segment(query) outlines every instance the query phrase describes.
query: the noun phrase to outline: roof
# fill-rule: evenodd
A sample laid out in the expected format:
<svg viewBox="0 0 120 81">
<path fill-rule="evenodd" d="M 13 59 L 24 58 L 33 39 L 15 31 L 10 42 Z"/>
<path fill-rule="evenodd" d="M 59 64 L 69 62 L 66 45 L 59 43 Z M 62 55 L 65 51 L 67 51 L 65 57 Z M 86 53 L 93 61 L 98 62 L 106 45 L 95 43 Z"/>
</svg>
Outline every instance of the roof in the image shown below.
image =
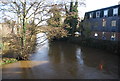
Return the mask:
<svg viewBox="0 0 120 81">
<path fill-rule="evenodd" d="M 120 7 L 120 5 L 116 5 L 108 7 L 95 10 L 87 12 L 85 13 L 88 13 L 98 11 L 104 10 L 112 8 Z"/>
</svg>

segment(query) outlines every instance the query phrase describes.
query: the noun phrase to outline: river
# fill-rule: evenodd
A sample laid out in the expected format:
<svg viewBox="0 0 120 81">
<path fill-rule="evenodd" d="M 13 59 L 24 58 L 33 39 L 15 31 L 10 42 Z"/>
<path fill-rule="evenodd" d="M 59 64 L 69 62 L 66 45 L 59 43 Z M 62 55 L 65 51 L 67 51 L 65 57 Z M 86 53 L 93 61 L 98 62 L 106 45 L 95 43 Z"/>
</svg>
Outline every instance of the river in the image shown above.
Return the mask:
<svg viewBox="0 0 120 81">
<path fill-rule="evenodd" d="M 118 56 L 113 54 L 108 53 L 104 51 L 97 49 L 82 47 L 76 44 L 73 44 L 66 41 L 56 41 L 49 43 L 49 41 L 44 39 L 46 39 L 46 36 L 43 36 L 44 34 L 38 34 L 37 37 L 42 37 L 44 38 L 39 38 L 37 39 L 37 43 L 39 43 L 41 42 L 36 48 L 36 52 L 30 56 L 30 60 L 28 61 L 20 61 L 15 63 L 3 65 L 2 68 L 3 79 L 118 79 Z M 41 41 L 45 41 L 43 42 Z"/>
</svg>

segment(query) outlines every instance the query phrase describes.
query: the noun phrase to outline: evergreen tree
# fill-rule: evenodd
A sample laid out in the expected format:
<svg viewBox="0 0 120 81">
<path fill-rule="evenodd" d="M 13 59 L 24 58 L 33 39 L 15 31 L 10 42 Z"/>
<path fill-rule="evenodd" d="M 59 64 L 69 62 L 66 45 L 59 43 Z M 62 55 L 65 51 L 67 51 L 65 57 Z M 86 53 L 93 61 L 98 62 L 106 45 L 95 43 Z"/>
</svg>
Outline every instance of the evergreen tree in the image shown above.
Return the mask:
<svg viewBox="0 0 120 81">
<path fill-rule="evenodd" d="M 75 5 L 73 11 L 73 12 L 77 13 L 75 14 L 75 18 L 78 18 L 78 8 L 77 10 L 78 6 L 78 0 L 76 0 Z"/>
<path fill-rule="evenodd" d="M 78 22 L 78 8 L 77 10 L 78 6 L 78 0 L 76 0 L 75 5 L 73 5 L 73 1 L 71 0 L 70 4 L 70 8 L 69 12 L 68 13 L 66 12 L 66 16 L 67 16 L 65 20 L 65 24 L 68 24 L 70 27 L 69 33 L 73 35 L 71 36 L 74 36 L 74 32 L 75 33 Z M 68 11 L 67 9 L 66 7 L 66 11 Z"/>
<path fill-rule="evenodd" d="M 73 10 L 73 0 L 71 0 L 70 5 L 70 10 L 68 11 L 72 12 Z"/>
</svg>

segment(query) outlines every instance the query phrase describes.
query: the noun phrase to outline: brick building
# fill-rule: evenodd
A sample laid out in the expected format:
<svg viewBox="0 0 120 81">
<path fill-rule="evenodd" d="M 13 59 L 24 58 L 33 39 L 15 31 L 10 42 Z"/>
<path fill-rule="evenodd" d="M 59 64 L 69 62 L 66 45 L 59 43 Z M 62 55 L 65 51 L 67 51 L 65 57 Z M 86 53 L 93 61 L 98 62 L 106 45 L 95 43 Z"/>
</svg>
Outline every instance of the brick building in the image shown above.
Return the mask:
<svg viewBox="0 0 120 81">
<path fill-rule="evenodd" d="M 90 32 L 90 37 L 92 38 L 106 40 L 116 41 L 120 41 L 120 5 L 117 5 L 109 7 L 96 10 L 88 12 L 85 13 L 84 21 L 83 22 L 83 26 L 85 30 L 87 26 L 89 28 L 91 33 Z"/>
</svg>

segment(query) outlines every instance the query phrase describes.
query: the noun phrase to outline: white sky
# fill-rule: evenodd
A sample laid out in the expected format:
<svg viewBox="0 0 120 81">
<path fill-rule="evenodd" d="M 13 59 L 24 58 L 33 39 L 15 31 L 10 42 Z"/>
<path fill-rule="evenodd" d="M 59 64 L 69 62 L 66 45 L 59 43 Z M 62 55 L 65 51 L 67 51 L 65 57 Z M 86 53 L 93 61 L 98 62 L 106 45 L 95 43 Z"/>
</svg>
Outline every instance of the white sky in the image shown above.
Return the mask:
<svg viewBox="0 0 120 81">
<path fill-rule="evenodd" d="M 86 7 L 82 8 L 84 7 L 79 7 L 79 11 L 82 11 L 80 12 L 79 13 L 79 15 L 83 17 L 85 12 L 91 11 L 99 9 L 108 7 L 116 5 L 118 5 L 118 3 L 120 0 L 86 0 Z M 80 14 L 81 12 L 83 14 Z"/>
<path fill-rule="evenodd" d="M 90 11 L 99 9 L 112 6 L 117 5 L 118 5 L 118 3 L 120 0 L 78 0 L 79 2 L 84 1 L 86 3 L 86 7 L 81 6 L 80 5 L 78 9 L 79 11 L 79 15 L 80 17 L 84 17 L 84 13 Z M 66 1 L 70 2 L 71 0 L 49 0 L 47 1 L 57 2 L 55 3 L 62 2 L 64 1 L 65 3 Z M 75 1 L 77 0 L 72 0 L 74 1 Z"/>
<path fill-rule="evenodd" d="M 85 1 L 86 5 L 86 7 L 81 6 L 80 5 L 78 9 L 79 11 L 79 15 L 80 17 L 84 17 L 84 13 L 90 11 L 99 9 L 112 6 L 117 5 L 120 0 L 78 0 L 80 2 L 81 1 Z M 57 2 L 55 3 L 62 2 L 66 2 L 66 1 L 70 2 L 71 0 L 45 0 L 49 3 Z M 72 0 L 74 1 L 76 1 L 76 0 Z M 1 13 L 0 12 L 0 14 L 1 14 Z"/>
<path fill-rule="evenodd" d="M 86 0 L 86 5 L 87 3 L 86 10 L 87 11 L 89 11 L 98 9 L 107 7 L 117 5 L 120 0 Z"/>
</svg>

